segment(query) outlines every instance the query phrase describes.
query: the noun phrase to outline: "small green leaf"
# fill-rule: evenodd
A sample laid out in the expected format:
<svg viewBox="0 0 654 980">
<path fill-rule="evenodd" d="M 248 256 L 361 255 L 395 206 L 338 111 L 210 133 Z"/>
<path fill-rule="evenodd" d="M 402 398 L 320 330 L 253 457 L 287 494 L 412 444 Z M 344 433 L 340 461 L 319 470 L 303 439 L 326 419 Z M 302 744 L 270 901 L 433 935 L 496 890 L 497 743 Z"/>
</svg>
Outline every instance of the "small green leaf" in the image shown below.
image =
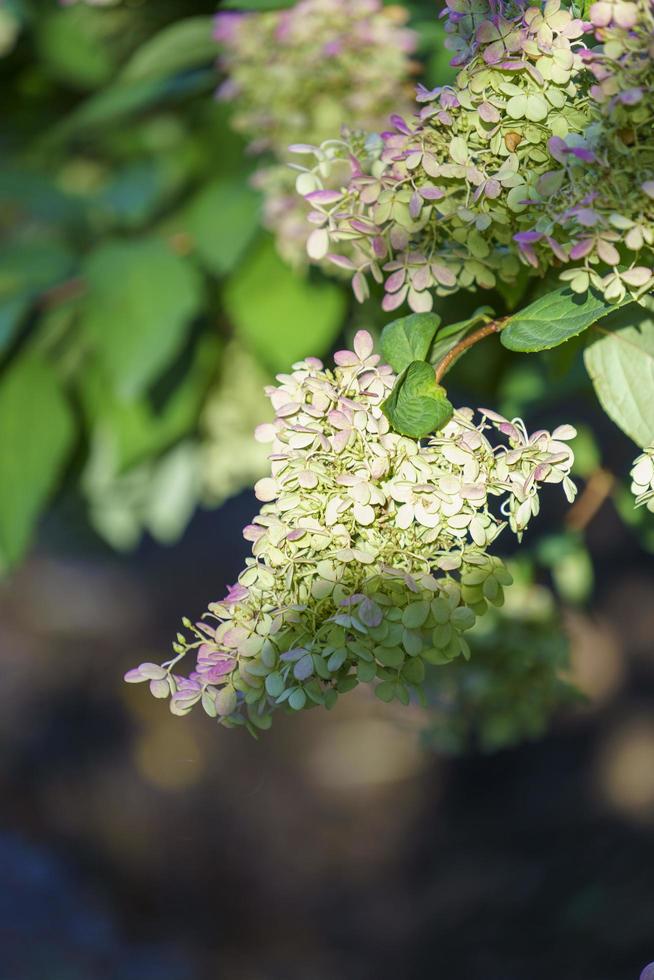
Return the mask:
<svg viewBox="0 0 654 980">
<path fill-rule="evenodd" d="M 180 350 L 193 317 L 199 309 L 201 298 L 201 284 L 195 269 L 169 249 L 163 241 L 155 238 L 144 238 L 139 240 L 106 242 L 98 247 L 88 258 L 85 271 L 88 288 L 83 311 L 83 325 L 120 396 L 128 400 L 139 394 L 161 371 Z"/>
<path fill-rule="evenodd" d="M 453 407 L 446 396 L 445 389 L 436 383 L 433 367 L 423 361 L 413 361 L 405 370 L 397 380 L 392 392 L 383 404 L 382 408 L 392 427 L 401 434 L 417 438 L 422 438 L 442 428 L 453 415 Z"/>
<path fill-rule="evenodd" d="M 73 439 L 74 426 L 71 412 L 49 363 L 30 354 L 12 365 L 0 384 L 0 532 L 0 562 L 10 565 L 15 563 L 25 551 L 38 516 L 54 486 L 64 464 Z"/>
<path fill-rule="evenodd" d="M 601 405 L 612 420 L 643 449 L 654 441 L 654 410 L 652 397 L 654 390 L 654 320 L 651 313 L 638 304 L 634 304 L 610 317 L 602 327 L 599 339 L 585 350 L 584 361 Z"/>
<path fill-rule="evenodd" d="M 540 297 L 524 309 L 514 315 L 501 334 L 502 344 L 511 351 L 534 352 L 553 348 L 579 334 L 617 308 L 597 293 L 590 291 L 584 295 L 578 295 L 566 286 Z M 631 299 L 627 297 L 623 303 L 631 303 Z"/>
<path fill-rule="evenodd" d="M 380 347 L 383 360 L 391 366 L 399 374 L 413 361 L 425 361 L 430 347 L 441 321 L 439 316 L 433 313 L 416 313 L 396 320 L 385 326 L 381 335 Z"/>
</svg>

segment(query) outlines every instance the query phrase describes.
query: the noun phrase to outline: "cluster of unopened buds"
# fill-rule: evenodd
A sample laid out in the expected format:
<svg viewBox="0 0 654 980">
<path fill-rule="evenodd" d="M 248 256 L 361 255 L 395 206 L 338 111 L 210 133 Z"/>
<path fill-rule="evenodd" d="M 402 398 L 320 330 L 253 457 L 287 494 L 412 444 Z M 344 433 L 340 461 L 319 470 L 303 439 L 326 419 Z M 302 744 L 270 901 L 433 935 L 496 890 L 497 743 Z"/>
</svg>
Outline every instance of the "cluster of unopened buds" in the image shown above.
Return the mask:
<svg viewBox="0 0 654 980">
<path fill-rule="evenodd" d="M 654 513 L 654 444 L 646 449 L 635 461 L 630 474 L 632 482 L 631 491 L 635 498 L 636 506 L 646 506 L 648 510 Z"/>
<path fill-rule="evenodd" d="M 306 261 L 306 209 L 295 193 L 295 176 L 288 166 L 288 146 L 301 140 L 308 143 L 321 142 L 344 125 L 373 130 L 383 127 L 393 107 L 411 105 L 411 88 L 407 81 L 414 68 L 410 57 L 416 46 L 417 36 L 404 26 L 409 13 L 400 6 L 384 6 L 377 0 L 302 0 L 292 8 L 276 11 L 243 13 L 223 12 L 216 16 L 215 37 L 220 47 L 219 66 L 226 75 L 217 96 L 234 104 L 233 126 L 248 138 L 253 154 L 270 153 L 276 161 L 261 168 L 254 179 L 264 194 L 264 221 L 276 236 L 281 254 L 291 262 Z"/>
<path fill-rule="evenodd" d="M 187 635 L 178 634 L 173 659 L 161 666 L 147 663 L 127 673 L 128 682 L 148 682 L 155 697 L 169 699 L 172 712 L 183 716 L 196 704 L 228 726 L 268 727 L 273 709 L 285 705 L 294 711 L 320 704 L 328 707 L 361 682 L 372 683 L 380 700 L 405 702 L 420 692 L 426 666 L 471 656 L 465 634 L 490 604 L 499 605 L 511 577 L 491 547 L 506 524 L 519 537 L 539 508 L 539 491 L 544 484 L 561 484 L 569 501 L 576 491 L 569 475 L 574 455 L 566 442 L 576 434 L 571 426 L 528 434 L 521 420 L 508 420 L 488 410 L 459 409 L 443 430 L 421 442 L 392 432 L 382 406 L 397 377 L 374 353 L 371 335 L 361 330 L 354 339 L 354 350 L 337 352 L 332 371 L 314 357 L 298 363 L 268 391 L 276 419 L 257 428 L 256 439 L 271 445 L 271 474 L 255 484 L 261 511 L 243 531 L 253 550 L 236 584 L 196 623 L 185 620 Z M 188 655 L 194 660 L 187 676 L 178 672 L 180 661 Z"/>
<path fill-rule="evenodd" d="M 304 196 L 311 208 L 308 218 L 314 229 L 308 247 L 312 259 L 328 258 L 352 274 L 354 292 L 361 301 L 369 295 L 369 276 L 385 286 L 384 309 L 393 311 L 406 301 L 415 312 L 432 309 L 434 295 L 516 281 L 522 267 L 539 276 L 554 267 L 578 294 L 594 286 L 611 302 L 644 292 L 654 281 L 654 145 L 652 83 L 653 17 L 651 0 L 597 3 L 591 9 L 591 22 L 585 22 L 555 0 L 530 6 L 520 0 L 448 0 L 446 32 L 459 71 L 454 85 L 430 90 L 419 85 L 415 116 L 391 115 L 392 129 L 355 141 L 334 139 L 296 149 L 314 158 L 306 167 Z M 346 163 L 348 176 L 337 185 L 333 177 Z"/>
</svg>

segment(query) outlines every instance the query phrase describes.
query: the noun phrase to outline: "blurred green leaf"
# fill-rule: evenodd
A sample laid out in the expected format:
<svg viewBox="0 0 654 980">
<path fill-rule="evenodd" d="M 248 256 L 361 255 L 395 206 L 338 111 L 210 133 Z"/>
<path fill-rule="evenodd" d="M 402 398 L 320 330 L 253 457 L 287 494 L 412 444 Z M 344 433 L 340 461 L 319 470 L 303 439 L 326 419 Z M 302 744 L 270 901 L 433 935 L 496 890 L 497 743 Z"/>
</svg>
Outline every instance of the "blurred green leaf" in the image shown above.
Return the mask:
<svg viewBox="0 0 654 980">
<path fill-rule="evenodd" d="M 584 352 L 584 361 L 601 405 L 612 420 L 641 447 L 645 448 L 654 441 L 654 321 L 650 312 L 637 304 L 633 304 L 607 321 L 606 326 L 614 329 L 601 328 L 601 336 Z"/>
<path fill-rule="evenodd" d="M 346 307 L 344 291 L 334 284 L 322 281 L 311 283 L 292 271 L 277 254 L 271 241 L 265 239 L 255 252 L 228 280 L 224 293 L 225 308 L 238 334 L 265 365 L 275 371 L 287 370 L 292 363 L 308 355 L 318 355 L 326 352 L 339 333 Z"/>
<path fill-rule="evenodd" d="M 583 331 L 616 308 L 615 304 L 610 304 L 600 295 L 592 291 L 583 296 L 574 293 L 569 287 L 565 286 L 541 296 L 531 304 L 513 316 L 501 334 L 502 344 L 510 350 L 524 352 L 537 352 L 555 347 Z M 628 297 L 624 303 L 632 302 Z"/>
<path fill-rule="evenodd" d="M 124 67 L 119 78 L 123 81 L 159 80 L 180 72 L 212 63 L 216 59 L 217 46 L 213 36 L 213 17 L 191 17 L 171 24 L 149 39 L 139 48 Z"/>
<path fill-rule="evenodd" d="M 201 281 L 196 271 L 183 259 L 173 253 L 162 240 L 154 238 L 145 238 L 135 241 L 106 242 L 95 249 L 86 261 L 84 271 L 88 289 L 83 308 L 83 325 L 110 377 L 119 396 L 128 399 L 138 395 L 177 354 L 184 342 L 190 322 L 199 310 L 202 297 Z"/>
<path fill-rule="evenodd" d="M 95 442 L 102 441 L 104 457 L 110 458 L 112 473 L 119 474 L 142 461 L 163 451 L 194 428 L 209 382 L 215 371 L 219 346 L 215 337 L 204 337 L 197 346 L 191 366 L 178 384 L 162 409 L 157 412 L 146 398 L 125 402 L 116 398 L 107 384 L 106 374 L 99 364 L 88 364 L 80 381 L 80 395 L 91 436 L 93 455 Z"/>
<path fill-rule="evenodd" d="M 223 0 L 222 8 L 229 10 L 262 11 L 284 9 L 294 5 L 295 0 Z"/>
<path fill-rule="evenodd" d="M 413 438 L 422 438 L 442 428 L 452 416 L 453 408 L 446 396 L 445 389 L 436 383 L 433 367 L 423 361 L 413 361 L 397 379 L 394 389 L 381 407 L 395 431 Z"/>
<path fill-rule="evenodd" d="M 233 179 L 212 182 L 201 190 L 184 211 L 182 217 L 184 230 L 191 235 L 199 257 L 210 273 L 220 276 L 226 274 L 235 268 L 259 227 L 260 213 L 259 196 L 243 180 Z"/>
<path fill-rule="evenodd" d="M 426 359 L 431 344 L 440 324 L 440 317 L 433 313 L 416 313 L 396 320 L 386 325 L 382 332 L 380 344 L 382 357 L 397 373 L 401 373 L 412 362 Z"/>
<path fill-rule="evenodd" d="M 7 349 L 35 298 L 44 290 L 65 278 L 71 271 L 74 266 L 73 256 L 66 248 L 56 243 L 36 243 L 15 244 L 0 251 L 0 353 Z"/>
<path fill-rule="evenodd" d="M 61 472 L 72 442 L 74 431 L 72 415 L 53 371 L 48 362 L 30 354 L 12 365 L 0 382 L 0 539 L 0 561 L 11 566 L 22 556 L 27 547 L 36 521 Z"/>
<path fill-rule="evenodd" d="M 95 129 L 121 122 L 132 115 L 156 105 L 209 91 L 215 84 L 215 73 L 212 69 L 196 71 L 188 75 L 165 79 L 151 78 L 132 81 L 118 81 L 92 96 L 69 115 L 51 135 L 51 139 L 64 139 L 90 129 Z"/>
<path fill-rule="evenodd" d="M 100 32 L 92 28 L 97 15 L 82 4 L 72 7 L 55 9 L 36 20 L 36 40 L 38 52 L 46 67 L 57 79 L 83 89 L 94 89 L 109 81 L 113 73 L 115 66 L 110 47 Z"/>
</svg>

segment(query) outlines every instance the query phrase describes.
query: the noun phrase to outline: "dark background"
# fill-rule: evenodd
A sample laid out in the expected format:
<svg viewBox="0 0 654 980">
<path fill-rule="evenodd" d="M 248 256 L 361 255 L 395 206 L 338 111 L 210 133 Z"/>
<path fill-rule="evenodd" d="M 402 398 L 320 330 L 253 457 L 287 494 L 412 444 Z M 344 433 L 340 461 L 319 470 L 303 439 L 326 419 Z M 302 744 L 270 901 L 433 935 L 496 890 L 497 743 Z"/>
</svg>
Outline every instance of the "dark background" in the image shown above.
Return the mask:
<svg viewBox="0 0 654 980">
<path fill-rule="evenodd" d="M 183 611 L 194 616 L 236 576 L 244 551 L 239 529 L 256 507 L 247 493 L 215 513 L 199 513 L 181 544 L 167 550 L 148 543 L 127 560 L 99 551 L 61 511 L 46 524 L 38 551 L 0 592 L 1 705 L 0 975 L 8 980 L 169 980 L 224 977 L 239 980 L 355 980 L 435 977 L 453 980 L 634 980 L 654 954 L 654 751 L 653 562 L 646 560 L 607 502 L 587 532 L 598 582 L 591 611 L 566 614 L 572 637 L 575 676 L 589 696 L 587 706 L 566 712 L 546 739 L 495 755 L 448 758 L 420 746 L 420 711 L 382 706 L 361 689 L 344 699 L 334 712 L 279 718 L 258 743 L 242 732 L 227 732 L 198 712 L 179 720 L 141 688 L 121 684 L 123 671 L 142 659 L 161 659 Z"/>
</svg>

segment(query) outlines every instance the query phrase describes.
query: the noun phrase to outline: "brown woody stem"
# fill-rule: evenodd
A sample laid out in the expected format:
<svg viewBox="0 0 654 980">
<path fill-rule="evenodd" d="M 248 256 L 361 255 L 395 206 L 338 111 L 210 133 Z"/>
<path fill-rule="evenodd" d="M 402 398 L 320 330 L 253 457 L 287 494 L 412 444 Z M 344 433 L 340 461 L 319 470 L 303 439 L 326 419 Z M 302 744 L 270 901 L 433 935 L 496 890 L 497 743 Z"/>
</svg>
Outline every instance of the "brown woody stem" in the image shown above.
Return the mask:
<svg viewBox="0 0 654 980">
<path fill-rule="evenodd" d="M 510 317 L 504 317 L 492 321 L 479 328 L 457 343 L 439 363 L 435 366 L 435 374 L 436 382 L 440 383 L 442 379 L 454 362 L 460 355 L 480 341 L 494 333 L 499 333 L 507 323 Z"/>
</svg>

